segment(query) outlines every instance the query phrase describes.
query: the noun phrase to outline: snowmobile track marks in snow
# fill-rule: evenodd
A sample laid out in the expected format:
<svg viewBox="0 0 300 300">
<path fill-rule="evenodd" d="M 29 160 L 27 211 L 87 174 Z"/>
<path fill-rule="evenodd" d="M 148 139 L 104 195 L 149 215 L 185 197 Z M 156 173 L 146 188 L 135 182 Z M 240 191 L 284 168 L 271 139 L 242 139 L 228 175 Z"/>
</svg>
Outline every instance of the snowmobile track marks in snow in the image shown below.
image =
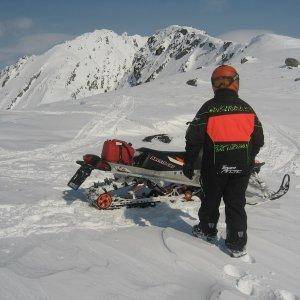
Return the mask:
<svg viewBox="0 0 300 300">
<path fill-rule="evenodd" d="M 107 130 L 114 128 L 130 114 L 134 111 L 134 98 L 123 96 L 122 100 L 117 99 L 110 105 L 106 111 L 93 114 L 96 116 L 84 126 L 74 138 L 64 143 L 56 145 L 50 145 L 46 147 L 28 151 L 16 151 L 12 153 L 5 152 L 4 155 L 0 155 L 0 165 L 10 165 L 14 163 L 42 160 L 57 160 L 61 162 L 71 161 L 73 160 L 68 153 L 69 153 L 90 143 L 96 142 L 97 144 L 100 135 Z M 85 114 L 83 110 L 82 114 Z"/>
</svg>

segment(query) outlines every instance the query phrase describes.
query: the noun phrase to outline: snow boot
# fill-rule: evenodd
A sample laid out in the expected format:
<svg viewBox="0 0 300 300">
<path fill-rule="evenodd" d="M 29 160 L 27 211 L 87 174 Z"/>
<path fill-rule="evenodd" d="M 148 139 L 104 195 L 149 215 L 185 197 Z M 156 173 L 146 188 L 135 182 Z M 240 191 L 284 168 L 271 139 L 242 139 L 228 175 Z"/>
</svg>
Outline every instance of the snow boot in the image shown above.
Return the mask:
<svg viewBox="0 0 300 300">
<path fill-rule="evenodd" d="M 246 247 L 238 248 L 240 249 L 233 247 L 228 246 L 230 245 L 226 245 L 226 248 L 228 252 L 231 257 L 238 258 L 244 256 L 248 253 Z"/>
<path fill-rule="evenodd" d="M 194 225 L 192 231 L 192 235 L 198 238 L 200 238 L 207 242 L 212 244 L 216 244 L 217 242 L 217 230 L 215 229 L 208 233 L 205 233 L 202 229 L 200 225 L 201 224 L 196 224 L 198 225 Z"/>
<path fill-rule="evenodd" d="M 225 245 L 230 256 L 235 258 L 243 256 L 247 254 L 246 246 L 247 240 L 247 233 L 243 231 L 236 231 L 238 232 L 227 230 L 227 236 L 225 241 Z"/>
</svg>

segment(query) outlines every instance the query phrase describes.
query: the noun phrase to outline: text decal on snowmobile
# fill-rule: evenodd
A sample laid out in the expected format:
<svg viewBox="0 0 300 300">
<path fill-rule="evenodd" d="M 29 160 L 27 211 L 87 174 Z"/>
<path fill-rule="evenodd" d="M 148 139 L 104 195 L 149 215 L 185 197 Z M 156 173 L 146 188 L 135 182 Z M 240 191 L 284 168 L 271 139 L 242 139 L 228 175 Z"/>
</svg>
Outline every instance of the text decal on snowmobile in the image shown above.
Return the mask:
<svg viewBox="0 0 300 300">
<path fill-rule="evenodd" d="M 149 159 L 154 161 L 160 164 L 168 167 L 172 169 L 176 168 L 175 167 L 173 164 L 169 163 L 158 158 L 154 156 L 150 156 L 150 157 Z"/>
</svg>

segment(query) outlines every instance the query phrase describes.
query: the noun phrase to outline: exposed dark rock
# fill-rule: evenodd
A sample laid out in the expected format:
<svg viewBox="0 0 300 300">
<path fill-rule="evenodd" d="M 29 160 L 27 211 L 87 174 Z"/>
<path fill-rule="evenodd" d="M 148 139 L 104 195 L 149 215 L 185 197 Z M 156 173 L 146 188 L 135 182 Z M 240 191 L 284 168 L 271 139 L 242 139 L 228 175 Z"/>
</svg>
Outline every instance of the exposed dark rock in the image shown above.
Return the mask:
<svg viewBox="0 0 300 300">
<path fill-rule="evenodd" d="M 243 64 L 249 61 L 248 60 L 245 56 L 244 58 L 241 59 L 241 64 Z"/>
<path fill-rule="evenodd" d="M 165 49 L 165 47 L 163 46 L 161 46 L 156 50 L 155 55 L 160 55 Z"/>
<path fill-rule="evenodd" d="M 153 135 L 145 137 L 143 140 L 145 142 L 152 142 L 153 139 L 160 141 L 164 143 L 170 143 L 172 139 L 171 137 L 170 137 L 166 134 L 156 134 L 158 135 Z"/>
<path fill-rule="evenodd" d="M 168 62 L 168 60 L 167 60 L 162 64 L 149 76 L 145 82 L 147 83 L 155 79 L 156 75 L 155 77 L 155 74 L 159 74 L 164 68 Z"/>
<path fill-rule="evenodd" d="M 176 55 L 175 58 L 177 60 L 181 58 L 187 54 L 189 53 L 189 49 L 185 49 L 183 50 Z"/>
<path fill-rule="evenodd" d="M 233 43 L 229 41 L 227 42 L 225 42 L 223 46 L 223 50 L 226 51 L 226 49 Z"/>
<path fill-rule="evenodd" d="M 175 57 L 176 61 L 177 60 L 181 58 L 187 54 L 191 52 L 192 49 L 200 44 L 201 40 L 199 39 L 197 39 L 191 42 L 189 41 L 185 42 L 190 45 L 187 46 L 189 47 L 187 47 L 183 49 L 178 53 L 177 54 Z"/>
<path fill-rule="evenodd" d="M 227 53 L 225 54 L 226 53 L 222 54 L 221 62 L 224 63 L 230 60 L 234 55 L 234 53 L 230 53 L 230 54 Z"/>
<path fill-rule="evenodd" d="M 186 82 L 186 84 L 193 86 L 197 86 L 197 78 L 193 79 L 191 79 Z"/>
<path fill-rule="evenodd" d="M 151 44 L 155 41 L 155 37 L 154 36 L 150 36 L 147 41 L 147 44 Z"/>
<path fill-rule="evenodd" d="M 188 32 L 186 29 L 182 28 L 179 32 L 184 35 L 186 35 Z"/>
<path fill-rule="evenodd" d="M 11 109 L 17 100 L 19 98 L 23 96 L 29 89 L 34 81 L 40 76 L 41 72 L 40 70 L 40 72 L 32 76 L 29 81 L 26 87 L 21 90 L 15 98 L 11 101 L 10 105 L 6 108 L 7 110 Z"/>
<path fill-rule="evenodd" d="M 294 82 L 295 81 L 300 81 L 300 76 L 299 78 L 295 78 Z"/>
<path fill-rule="evenodd" d="M 140 68 L 136 67 L 134 67 L 134 69 L 133 73 L 134 77 L 136 80 L 137 82 L 138 80 L 141 76 Z"/>
<path fill-rule="evenodd" d="M 9 79 L 10 78 L 8 74 L 3 81 L 2 84 L 2 86 L 3 88 Z"/>
<path fill-rule="evenodd" d="M 76 75 L 76 67 L 72 72 L 68 79 L 66 83 L 67 86 L 71 84 L 75 79 Z"/>
<path fill-rule="evenodd" d="M 146 83 L 147 83 L 154 79 L 154 75 L 152 74 L 153 75 L 149 76 L 145 82 Z"/>
<path fill-rule="evenodd" d="M 208 45 L 212 50 L 215 50 L 216 48 L 216 46 L 211 42 L 209 42 Z"/>
<path fill-rule="evenodd" d="M 190 47 L 196 47 L 199 43 L 200 45 L 201 40 L 199 39 L 197 39 L 193 41 L 190 45 Z"/>
<path fill-rule="evenodd" d="M 160 66 L 159 67 L 155 72 L 156 74 L 160 73 L 163 69 L 165 65 L 163 64 Z"/>
<path fill-rule="evenodd" d="M 87 82 L 87 84 L 89 91 L 94 90 L 92 89 L 97 90 L 98 88 L 98 84 L 97 79 L 93 80 L 92 82 L 90 81 Z"/>
<path fill-rule="evenodd" d="M 133 38 L 134 46 L 138 48 L 138 44 L 135 38 L 134 40 Z"/>
<path fill-rule="evenodd" d="M 286 66 L 291 67 L 298 67 L 300 63 L 299 62 L 297 59 L 293 58 L 286 58 L 285 62 Z"/>
</svg>

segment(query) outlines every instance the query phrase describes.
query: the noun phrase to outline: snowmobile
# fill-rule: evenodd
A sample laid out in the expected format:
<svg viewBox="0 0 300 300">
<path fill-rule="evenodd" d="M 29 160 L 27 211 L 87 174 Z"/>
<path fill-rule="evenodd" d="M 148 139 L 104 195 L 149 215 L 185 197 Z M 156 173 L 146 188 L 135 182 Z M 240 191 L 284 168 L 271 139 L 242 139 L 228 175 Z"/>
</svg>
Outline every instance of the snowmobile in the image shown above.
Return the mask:
<svg viewBox="0 0 300 300">
<path fill-rule="evenodd" d="M 184 176 L 182 169 L 184 165 L 185 156 L 185 152 L 171 151 L 160 151 L 144 147 L 142 148 L 134 149 L 130 143 L 118 140 L 107 140 L 103 146 L 101 157 L 93 154 L 87 154 L 83 156 L 83 160 L 77 162 L 80 166 L 67 185 L 76 191 L 90 174 L 94 170 L 98 170 L 112 174 L 114 176 L 105 179 L 101 182 L 95 182 L 87 191 L 87 198 L 90 204 L 99 209 L 116 209 L 122 207 L 128 208 L 154 206 L 158 203 L 165 201 L 175 201 L 173 199 L 179 196 L 185 201 L 192 201 L 194 195 L 201 199 L 204 196 L 201 181 L 200 167 L 201 165 L 201 154 L 195 165 L 195 175 L 191 180 Z M 250 185 L 259 191 L 258 197 L 265 200 L 274 200 L 283 196 L 289 190 L 290 178 L 289 174 L 284 175 L 281 185 L 276 192 L 270 190 L 258 174 L 264 163 L 256 162 L 250 177 L 249 185 Z M 252 202 L 248 204 L 254 205 L 258 202 Z"/>
</svg>

